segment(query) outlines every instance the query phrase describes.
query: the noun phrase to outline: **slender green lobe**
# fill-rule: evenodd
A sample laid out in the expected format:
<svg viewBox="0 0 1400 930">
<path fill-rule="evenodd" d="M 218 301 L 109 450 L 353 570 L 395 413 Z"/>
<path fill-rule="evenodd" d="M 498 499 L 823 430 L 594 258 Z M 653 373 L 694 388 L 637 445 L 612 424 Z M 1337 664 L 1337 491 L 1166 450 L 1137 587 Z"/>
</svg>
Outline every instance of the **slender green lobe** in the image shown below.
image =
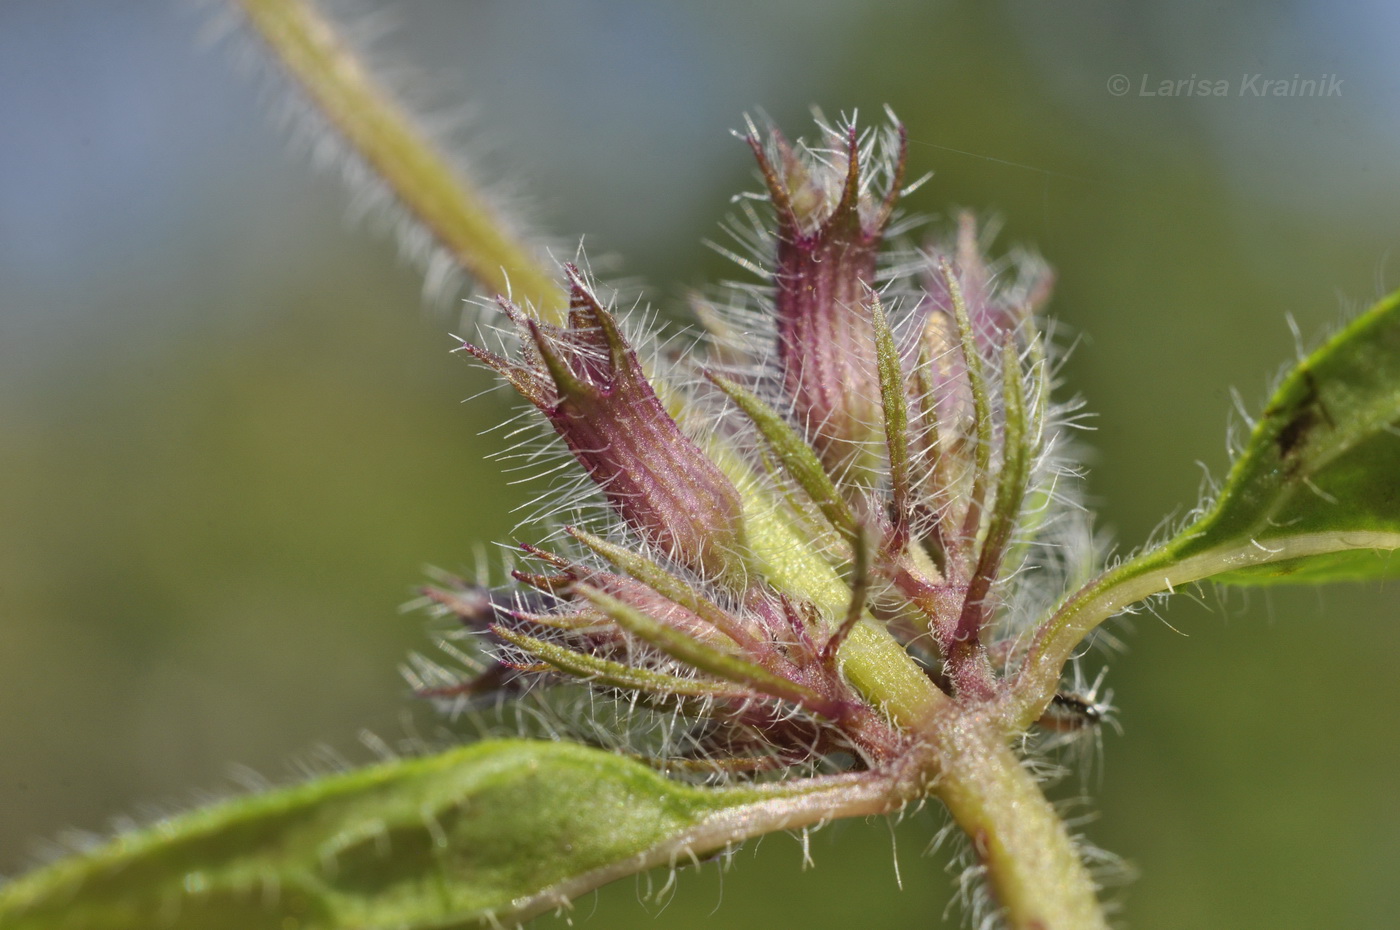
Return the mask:
<svg viewBox="0 0 1400 930">
<path fill-rule="evenodd" d="M 643 556 L 575 527 L 568 530 L 571 535 L 618 568 L 678 605 L 696 614 L 742 646 L 757 643 L 756 632 L 740 620 L 700 594 L 694 587 Z"/>
<path fill-rule="evenodd" d="M 775 410 L 756 395 L 736 383 L 711 372 L 709 377 L 749 418 L 792 478 L 808 495 L 833 527 L 848 541 L 857 533 L 856 518 L 830 478 L 815 451 Z"/>
<path fill-rule="evenodd" d="M 902 548 L 907 541 L 910 506 L 910 494 L 907 391 L 895 338 L 877 295 L 872 294 L 872 310 L 885 436 L 890 469 L 891 503 L 896 525 L 896 548 Z"/>
<path fill-rule="evenodd" d="M 1030 431 L 1018 357 L 1014 344 L 1009 338 L 1003 345 L 1003 380 L 1004 412 L 1003 457 L 997 483 L 996 495 L 979 555 L 978 563 L 968 590 L 960 623 L 966 635 L 974 635 L 987 611 L 984 602 L 998 576 L 1009 541 L 1020 520 L 1034 452 L 1028 439 Z"/>
<path fill-rule="evenodd" d="M 853 554 L 850 572 L 850 601 L 845 615 L 840 625 L 823 647 L 823 656 L 826 661 L 834 660 L 837 652 L 850 632 L 864 616 L 869 595 L 872 545 L 866 530 L 858 532 L 853 544 Z"/>
<path fill-rule="evenodd" d="M 779 789 L 706 789 L 673 782 L 640 763 L 607 752 L 565 743 L 493 740 L 429 757 L 396 761 L 173 817 L 0 886 L 0 926 L 10 930 L 436 930 L 510 924 L 556 907 L 603 883 L 653 866 L 684 862 L 751 835 L 815 821 L 827 805 L 866 814 L 876 808 L 876 791 L 848 783 L 799 783 Z"/>
<path fill-rule="evenodd" d="M 624 629 L 682 662 L 715 676 L 746 685 L 773 696 L 806 705 L 822 705 L 816 694 L 804 686 L 783 678 L 748 660 L 723 652 L 669 627 L 631 606 L 595 588 L 579 585 L 577 591 Z"/>
<path fill-rule="evenodd" d="M 667 696 L 686 697 L 744 698 L 753 696 L 751 690 L 729 683 L 697 678 L 687 678 L 639 668 L 577 651 L 496 625 L 493 629 L 495 634 L 565 673 L 617 688 Z"/>
<path fill-rule="evenodd" d="M 979 567 L 979 574 L 993 575 L 995 571 L 994 565 L 1002 560 L 1005 549 L 1020 521 L 1036 448 L 1035 422 L 1027 417 L 1035 414 L 1027 408 L 1018 355 L 1013 342 L 1009 338 L 1003 346 L 1003 381 L 1004 417 L 1003 457 L 988 529 L 983 545 Z"/>
<path fill-rule="evenodd" d="M 977 441 L 972 489 L 970 494 L 968 511 L 964 523 L 964 534 L 970 536 L 976 535 L 980 522 L 991 465 L 993 438 L 990 401 L 981 357 L 960 284 L 950 262 L 946 258 L 939 264 L 953 305 L 962 358 L 966 366 L 969 389 L 972 397 Z"/>
</svg>

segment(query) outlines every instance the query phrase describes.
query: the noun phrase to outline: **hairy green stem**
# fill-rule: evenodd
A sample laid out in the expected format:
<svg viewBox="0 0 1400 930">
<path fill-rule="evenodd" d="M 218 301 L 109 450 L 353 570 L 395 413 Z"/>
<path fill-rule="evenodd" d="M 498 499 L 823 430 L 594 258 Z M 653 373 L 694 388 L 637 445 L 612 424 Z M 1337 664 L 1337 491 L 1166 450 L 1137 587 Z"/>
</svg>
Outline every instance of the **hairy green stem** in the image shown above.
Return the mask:
<svg viewBox="0 0 1400 930">
<path fill-rule="evenodd" d="M 999 725 L 972 712 L 946 717 L 934 734 L 938 763 L 932 793 L 946 805 L 956 823 L 967 835 L 1007 926 L 1015 930 L 1105 930 L 1108 926 L 1091 879 L 1063 823 L 1035 781 L 1007 744 Z"/>
<path fill-rule="evenodd" d="M 369 73 L 327 21 L 305 0 L 237 0 L 240 7 L 283 65 L 303 87 L 333 126 L 394 192 L 414 218 L 424 224 L 452 259 L 488 293 L 511 294 L 517 304 L 530 307 L 543 322 L 562 323 L 567 300 L 549 266 L 507 230 L 500 217 L 489 207 L 479 191 L 458 174 Z"/>
</svg>

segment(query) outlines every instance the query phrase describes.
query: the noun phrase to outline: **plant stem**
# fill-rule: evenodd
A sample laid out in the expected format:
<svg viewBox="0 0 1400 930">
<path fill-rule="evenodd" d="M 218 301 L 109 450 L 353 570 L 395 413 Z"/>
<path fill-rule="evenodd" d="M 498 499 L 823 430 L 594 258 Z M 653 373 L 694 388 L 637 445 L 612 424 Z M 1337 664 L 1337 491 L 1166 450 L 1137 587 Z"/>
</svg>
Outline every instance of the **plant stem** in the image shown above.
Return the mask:
<svg viewBox="0 0 1400 930">
<path fill-rule="evenodd" d="M 945 694 L 931 683 L 927 675 L 913 661 L 906 650 L 883 626 L 873 622 L 863 621 L 853 627 L 838 653 L 843 673 L 858 691 L 903 728 L 914 729 L 951 703 Z"/>
<path fill-rule="evenodd" d="M 1108 926 L 1091 879 L 1063 823 L 1030 774 L 1006 744 L 999 726 L 979 716 L 963 713 L 946 717 L 935 738 L 938 749 L 936 780 L 931 790 L 947 807 L 956 822 L 968 836 L 1008 927 L 1018 930 L 1105 930 Z"/>
<path fill-rule="evenodd" d="M 319 109 L 354 150 L 394 192 L 414 219 L 422 222 L 451 257 L 486 293 L 511 295 L 517 304 L 528 307 L 543 321 L 561 324 L 567 299 L 548 266 L 511 234 L 481 194 L 458 173 L 411 122 L 393 98 L 376 82 L 332 27 L 306 0 L 237 0 L 240 7 L 283 65 L 312 97 Z"/>
</svg>

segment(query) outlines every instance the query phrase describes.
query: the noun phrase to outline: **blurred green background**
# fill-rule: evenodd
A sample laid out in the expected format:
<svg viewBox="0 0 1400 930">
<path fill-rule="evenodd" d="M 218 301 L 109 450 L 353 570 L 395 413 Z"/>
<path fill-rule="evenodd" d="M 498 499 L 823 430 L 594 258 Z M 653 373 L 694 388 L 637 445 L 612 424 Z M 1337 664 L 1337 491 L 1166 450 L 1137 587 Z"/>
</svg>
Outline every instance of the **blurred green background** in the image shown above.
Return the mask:
<svg viewBox="0 0 1400 930">
<path fill-rule="evenodd" d="M 398 260 L 391 241 L 347 220 L 352 198 L 276 127 L 277 83 L 246 76 L 250 46 L 200 42 L 214 12 L 181 2 L 5 1 L 0 21 L 0 874 L 24 868 L 48 839 L 220 791 L 235 764 L 287 779 L 324 747 L 363 763 L 362 728 L 393 742 L 451 732 L 410 698 L 396 668 L 411 649 L 428 647 L 422 617 L 399 613 L 427 565 L 470 571 L 487 540 L 510 540 L 511 511 L 539 489 L 505 485 L 487 456 L 505 440 L 482 432 L 511 410 L 499 393 L 459 405 L 490 381 L 448 352 L 459 315 L 451 302 L 424 310 L 418 274 Z M 570 254 L 583 233 L 595 266 L 646 282 L 653 302 L 674 309 L 687 288 L 739 272 L 704 247 L 737 191 L 756 187 L 745 149 L 726 132 L 760 106 L 795 135 L 806 130 L 810 105 L 875 118 L 887 102 L 910 127 L 913 173 L 936 172 L 911 205 L 934 213 L 964 206 L 1005 218 L 1004 243 L 1037 246 L 1060 273 L 1055 312 L 1079 341 L 1064 385 L 1094 410 L 1090 489 L 1106 526 L 1129 548 L 1196 501 L 1203 466 L 1220 475 L 1233 387 L 1257 411 L 1269 379 L 1294 352 L 1285 314 L 1310 338 L 1400 281 L 1386 262 L 1400 240 L 1400 70 L 1393 49 L 1400 11 L 1384 3 L 847 2 L 665 4 L 425 2 L 395 3 L 375 59 L 437 122 L 471 109 L 465 152 Z M 1130 927 L 1394 927 L 1400 910 L 1400 598 L 1377 585 L 1182 599 L 1119 630 L 1131 649 L 1108 660 L 1125 735 L 1105 734 L 1101 791 L 1086 833 L 1142 872 L 1119 896 Z M 739 853 L 735 869 L 684 874 L 668 908 L 637 902 L 647 883 L 624 882 L 578 904 L 589 927 L 937 926 L 952 889 L 945 853 L 924 855 L 939 818 L 927 811 L 898 826 L 899 891 L 885 822 L 841 824 L 813 838 L 814 870 L 800 871 L 801 845 L 780 835 Z M 1247 74 L 1269 79 L 1337 75 L 1340 97 L 1240 97 Z M 1228 81 L 1226 98 L 1143 96 L 1163 80 Z M 376 35 L 382 8 L 363 4 L 348 19 Z"/>
</svg>

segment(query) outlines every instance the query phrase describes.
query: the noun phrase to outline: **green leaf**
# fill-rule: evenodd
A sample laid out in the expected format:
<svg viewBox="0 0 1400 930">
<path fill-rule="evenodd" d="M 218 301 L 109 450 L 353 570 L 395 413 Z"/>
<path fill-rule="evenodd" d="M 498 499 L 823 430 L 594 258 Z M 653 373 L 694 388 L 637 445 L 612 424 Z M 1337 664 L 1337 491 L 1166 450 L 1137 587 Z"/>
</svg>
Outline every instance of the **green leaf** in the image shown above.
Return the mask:
<svg viewBox="0 0 1400 930">
<path fill-rule="evenodd" d="M 1364 313 L 1288 374 L 1255 427 L 1212 509 L 1168 546 L 1172 557 L 1184 561 L 1211 551 L 1254 549 L 1234 556 L 1244 567 L 1215 574 L 1213 580 L 1237 585 L 1370 578 L 1400 575 L 1400 561 L 1381 551 L 1400 547 L 1400 292 Z"/>
<path fill-rule="evenodd" d="M 879 786 L 846 780 L 809 781 L 782 788 L 708 789 L 672 782 L 644 765 L 613 754 L 566 743 L 493 740 L 424 758 L 404 759 L 172 817 L 0 886 L 0 926 L 11 930 L 444 930 L 515 922 L 556 907 L 608 881 L 658 865 L 686 863 L 747 836 L 877 807 Z"/>
<path fill-rule="evenodd" d="M 1400 574 L 1400 490 L 1400 296 L 1397 292 L 1365 312 L 1288 374 L 1257 424 L 1214 504 L 1204 515 L 1166 543 L 1117 566 L 1071 594 L 1041 625 L 1018 671 L 1005 717 L 1010 732 L 1020 732 L 1039 716 L 1052 697 L 1065 662 L 1094 627 L 1140 600 L 1204 579 L 1239 585 L 1383 578 Z"/>
</svg>

